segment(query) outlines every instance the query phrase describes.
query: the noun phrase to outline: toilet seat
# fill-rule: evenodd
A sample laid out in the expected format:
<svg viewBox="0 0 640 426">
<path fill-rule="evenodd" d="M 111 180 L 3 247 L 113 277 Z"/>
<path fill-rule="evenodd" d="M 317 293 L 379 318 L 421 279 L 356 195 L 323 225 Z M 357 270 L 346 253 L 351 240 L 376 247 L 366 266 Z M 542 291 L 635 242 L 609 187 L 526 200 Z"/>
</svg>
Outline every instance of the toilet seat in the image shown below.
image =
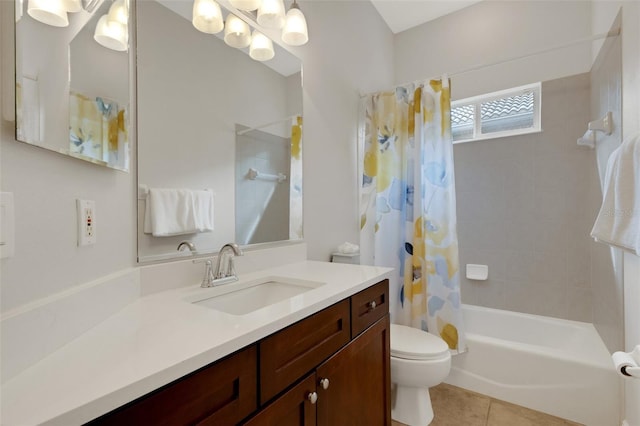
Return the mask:
<svg viewBox="0 0 640 426">
<path fill-rule="evenodd" d="M 391 356 L 398 358 L 410 360 L 429 360 L 440 359 L 449 356 L 449 348 L 445 341 L 437 336 L 416 328 L 395 324 L 391 324 L 390 336 Z"/>
</svg>

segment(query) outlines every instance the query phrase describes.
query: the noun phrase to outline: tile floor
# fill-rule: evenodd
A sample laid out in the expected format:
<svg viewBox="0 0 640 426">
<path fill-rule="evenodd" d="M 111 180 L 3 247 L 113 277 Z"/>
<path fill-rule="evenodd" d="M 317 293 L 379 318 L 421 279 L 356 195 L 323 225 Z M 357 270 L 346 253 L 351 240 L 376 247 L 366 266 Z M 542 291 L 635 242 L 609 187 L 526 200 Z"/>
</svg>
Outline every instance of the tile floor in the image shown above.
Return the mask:
<svg viewBox="0 0 640 426">
<path fill-rule="evenodd" d="M 460 388 L 443 383 L 430 389 L 431 398 L 434 411 L 434 419 L 430 426 L 580 426 L 579 424 L 543 413 L 532 410 Z M 393 421 L 391 426 L 403 426 L 403 424 Z"/>
</svg>

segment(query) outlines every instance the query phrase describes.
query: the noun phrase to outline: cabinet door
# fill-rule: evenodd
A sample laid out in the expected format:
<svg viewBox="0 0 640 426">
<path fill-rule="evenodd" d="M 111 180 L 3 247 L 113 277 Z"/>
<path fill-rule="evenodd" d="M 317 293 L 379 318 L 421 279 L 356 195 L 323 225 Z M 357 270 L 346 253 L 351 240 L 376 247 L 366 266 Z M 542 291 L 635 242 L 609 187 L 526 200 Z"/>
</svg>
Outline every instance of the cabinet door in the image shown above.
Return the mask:
<svg viewBox="0 0 640 426">
<path fill-rule="evenodd" d="M 390 329 L 389 315 L 387 314 L 341 350 L 317 368 L 316 372 L 318 383 L 317 420 L 319 426 L 336 426 L 340 425 L 363 426 L 391 425 L 390 388 Z M 326 378 L 328 382 L 322 382 Z"/>
<path fill-rule="evenodd" d="M 246 426 L 311 426 L 316 425 L 316 397 L 315 374 L 312 374 L 298 384 L 268 405 L 255 416 L 243 424 Z"/>
</svg>

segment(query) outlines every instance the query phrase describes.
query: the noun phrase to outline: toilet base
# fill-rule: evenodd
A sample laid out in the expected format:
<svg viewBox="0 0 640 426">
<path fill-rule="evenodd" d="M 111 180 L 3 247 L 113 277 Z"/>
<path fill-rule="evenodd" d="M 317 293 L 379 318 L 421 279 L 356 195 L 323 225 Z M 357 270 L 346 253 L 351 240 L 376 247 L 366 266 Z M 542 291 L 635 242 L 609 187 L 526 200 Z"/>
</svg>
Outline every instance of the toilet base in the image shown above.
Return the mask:
<svg viewBox="0 0 640 426">
<path fill-rule="evenodd" d="M 392 419 L 410 426 L 426 426 L 430 424 L 434 416 L 429 392 L 428 388 L 418 388 L 395 385 L 393 401 L 392 402 Z"/>
</svg>

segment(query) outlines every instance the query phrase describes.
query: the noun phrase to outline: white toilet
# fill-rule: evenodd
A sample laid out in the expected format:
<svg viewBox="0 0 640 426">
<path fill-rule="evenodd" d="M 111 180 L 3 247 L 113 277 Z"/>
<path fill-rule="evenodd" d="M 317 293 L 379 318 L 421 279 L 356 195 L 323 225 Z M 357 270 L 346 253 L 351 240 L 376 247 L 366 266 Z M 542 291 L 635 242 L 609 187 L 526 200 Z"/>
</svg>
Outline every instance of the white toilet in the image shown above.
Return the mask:
<svg viewBox="0 0 640 426">
<path fill-rule="evenodd" d="M 391 324 L 390 338 L 391 356 L 391 380 L 393 388 L 392 411 L 393 420 L 412 426 L 426 426 L 433 420 L 433 411 L 428 388 L 435 386 L 442 382 L 449 374 L 451 365 L 451 357 L 448 345 L 440 337 L 418 329 L 396 324 Z"/>
</svg>

